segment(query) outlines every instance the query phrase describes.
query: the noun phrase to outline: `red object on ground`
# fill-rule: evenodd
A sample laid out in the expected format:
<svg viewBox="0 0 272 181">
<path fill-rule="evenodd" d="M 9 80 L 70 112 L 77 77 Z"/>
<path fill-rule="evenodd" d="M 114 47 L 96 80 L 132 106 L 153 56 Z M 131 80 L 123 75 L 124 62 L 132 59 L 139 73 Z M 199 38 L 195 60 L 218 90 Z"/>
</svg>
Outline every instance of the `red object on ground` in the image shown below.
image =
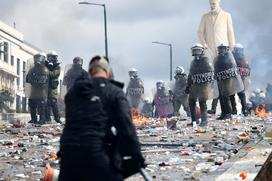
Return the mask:
<svg viewBox="0 0 272 181">
<path fill-rule="evenodd" d="M 245 172 L 241 172 L 239 176 L 243 179 L 241 180 L 245 180 L 247 178 L 247 174 Z"/>
<path fill-rule="evenodd" d="M 181 155 L 184 156 L 189 156 L 190 154 L 188 151 L 184 150 L 182 152 L 181 150 Z"/>
</svg>

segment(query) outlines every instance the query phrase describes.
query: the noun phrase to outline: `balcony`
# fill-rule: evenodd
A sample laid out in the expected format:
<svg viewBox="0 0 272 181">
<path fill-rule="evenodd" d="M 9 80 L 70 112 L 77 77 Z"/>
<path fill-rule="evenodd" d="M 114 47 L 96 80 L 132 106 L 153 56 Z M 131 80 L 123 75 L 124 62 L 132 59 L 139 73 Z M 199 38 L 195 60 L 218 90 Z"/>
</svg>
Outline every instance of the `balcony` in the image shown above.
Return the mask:
<svg viewBox="0 0 272 181">
<path fill-rule="evenodd" d="M 0 59 L 0 72 L 4 72 L 14 77 L 15 78 L 20 77 L 16 74 L 15 67 Z"/>
</svg>

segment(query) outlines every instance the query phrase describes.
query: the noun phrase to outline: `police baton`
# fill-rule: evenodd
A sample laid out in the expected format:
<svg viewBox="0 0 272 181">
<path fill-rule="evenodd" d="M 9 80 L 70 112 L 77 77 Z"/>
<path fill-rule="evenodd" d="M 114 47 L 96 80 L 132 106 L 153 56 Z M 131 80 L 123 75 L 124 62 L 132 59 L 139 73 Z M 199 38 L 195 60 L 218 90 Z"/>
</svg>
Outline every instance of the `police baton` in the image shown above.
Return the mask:
<svg viewBox="0 0 272 181">
<path fill-rule="evenodd" d="M 141 168 L 140 171 L 140 173 L 143 177 L 145 181 L 152 181 L 152 179 L 149 174 L 148 174 L 144 168 Z"/>
</svg>

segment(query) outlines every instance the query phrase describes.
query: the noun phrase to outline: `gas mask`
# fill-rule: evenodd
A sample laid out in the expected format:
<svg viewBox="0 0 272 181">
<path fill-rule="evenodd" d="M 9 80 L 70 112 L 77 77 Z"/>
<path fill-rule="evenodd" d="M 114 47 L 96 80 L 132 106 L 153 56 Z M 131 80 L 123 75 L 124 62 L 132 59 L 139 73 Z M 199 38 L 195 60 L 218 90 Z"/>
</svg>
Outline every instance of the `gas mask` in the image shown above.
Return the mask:
<svg viewBox="0 0 272 181">
<path fill-rule="evenodd" d="M 218 47 L 218 52 L 219 56 L 223 56 L 227 54 L 229 50 L 229 47 L 227 46 L 222 46 L 224 45 Z"/>
<path fill-rule="evenodd" d="M 136 71 L 129 71 L 129 75 L 130 79 L 136 79 L 138 76 Z"/>
</svg>

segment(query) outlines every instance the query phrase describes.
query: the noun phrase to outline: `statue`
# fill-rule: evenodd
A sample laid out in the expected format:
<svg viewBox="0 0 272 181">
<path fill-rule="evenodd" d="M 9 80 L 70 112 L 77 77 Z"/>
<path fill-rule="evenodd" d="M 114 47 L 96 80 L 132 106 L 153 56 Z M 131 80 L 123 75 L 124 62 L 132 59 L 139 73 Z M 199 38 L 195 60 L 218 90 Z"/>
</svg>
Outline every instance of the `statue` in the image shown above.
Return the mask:
<svg viewBox="0 0 272 181">
<path fill-rule="evenodd" d="M 231 15 L 227 12 L 223 11 L 220 7 L 220 0 L 209 0 L 210 4 L 211 11 L 208 13 L 203 15 L 200 24 L 198 32 L 198 36 L 201 43 L 207 50 L 206 53 L 212 60 L 217 56 L 217 47 L 221 44 L 225 44 L 229 45 L 229 46 L 232 50 L 235 44 L 235 37 L 233 28 L 232 19 Z"/>
</svg>

